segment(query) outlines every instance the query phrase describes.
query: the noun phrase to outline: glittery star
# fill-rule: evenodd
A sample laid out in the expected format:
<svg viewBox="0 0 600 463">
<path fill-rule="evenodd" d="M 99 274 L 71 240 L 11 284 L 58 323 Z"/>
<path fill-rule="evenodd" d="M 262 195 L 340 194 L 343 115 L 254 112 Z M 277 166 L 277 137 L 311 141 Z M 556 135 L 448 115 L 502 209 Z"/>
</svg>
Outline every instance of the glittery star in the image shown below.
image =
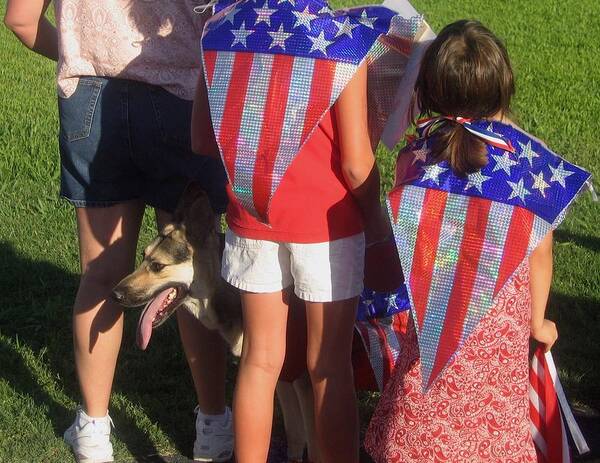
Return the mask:
<svg viewBox="0 0 600 463">
<path fill-rule="evenodd" d="M 349 17 L 345 17 L 343 23 L 334 22 L 338 29 L 334 38 L 338 38 L 339 36 L 346 35 L 353 39 L 352 32 L 354 28 L 359 27 L 358 24 L 352 24 Z"/>
<path fill-rule="evenodd" d="M 246 41 L 248 36 L 254 32 L 253 30 L 247 30 L 243 21 L 239 30 L 233 29 L 230 31 L 233 33 L 234 37 L 233 41 L 231 45 L 232 47 L 237 44 L 241 44 L 245 47 L 248 47 Z"/>
<path fill-rule="evenodd" d="M 482 194 L 483 183 L 491 178 L 482 174 L 480 170 L 468 175 L 468 180 L 466 185 L 464 189 L 466 191 L 471 188 L 476 188 Z"/>
<path fill-rule="evenodd" d="M 374 29 L 374 24 L 377 19 L 378 18 L 372 18 L 368 17 L 366 10 L 362 10 L 361 16 L 359 20 L 363 25 L 372 29 Z"/>
<path fill-rule="evenodd" d="M 318 34 L 318 37 L 314 37 L 310 36 L 308 38 L 312 41 L 312 45 L 309 53 L 317 50 L 321 52 L 326 55 L 326 51 L 327 47 L 332 43 L 325 38 L 323 30 Z"/>
<path fill-rule="evenodd" d="M 317 17 L 311 13 L 310 14 L 308 4 L 302 12 L 296 11 L 292 11 L 292 12 L 296 18 L 295 24 L 294 24 L 293 28 L 304 26 L 309 32 L 311 29 L 311 21 Z"/>
<path fill-rule="evenodd" d="M 385 302 L 386 300 L 387 305 L 386 309 L 388 313 L 393 311 L 398 308 L 397 303 L 397 295 L 395 294 L 390 294 L 389 296 L 385 297 Z"/>
<path fill-rule="evenodd" d="M 231 23 L 232 27 L 234 24 L 234 19 L 236 15 L 236 14 L 240 12 L 240 10 L 236 9 L 234 9 L 226 15 L 225 16 L 222 20 L 222 24 L 224 24 L 228 22 Z"/>
<path fill-rule="evenodd" d="M 423 166 L 425 173 L 423 176 L 422 181 L 430 180 L 435 183 L 439 185 L 440 180 L 439 177 L 441 174 L 448 170 L 448 168 L 444 168 L 439 166 L 439 164 L 432 164 L 427 166 Z"/>
<path fill-rule="evenodd" d="M 549 182 L 558 182 L 564 189 L 566 186 L 565 179 L 574 174 L 574 172 L 570 172 L 564 169 L 564 162 L 561 160 L 559 166 L 555 168 L 550 165 L 549 167 L 552 172 L 552 176 Z"/>
<path fill-rule="evenodd" d="M 363 299 L 363 303 L 367 308 L 371 306 L 373 304 L 374 300 L 375 299 L 369 298 L 365 298 L 367 299 Z"/>
<path fill-rule="evenodd" d="M 414 156 L 414 158 L 412 162 L 413 166 L 417 161 L 425 162 L 428 154 L 429 154 L 429 148 L 428 148 L 426 143 L 424 143 L 422 147 L 418 149 L 413 150 L 412 152 Z"/>
<path fill-rule="evenodd" d="M 319 15 L 330 15 L 332 11 L 328 6 L 324 6 L 316 13 Z"/>
<path fill-rule="evenodd" d="M 537 189 L 544 198 L 545 196 L 545 189 L 549 188 L 550 186 L 549 184 L 545 182 L 544 178 L 543 173 L 541 170 L 538 174 L 531 173 L 531 177 L 532 176 L 534 181 L 533 184 L 532 189 Z"/>
<path fill-rule="evenodd" d="M 494 167 L 492 172 L 495 172 L 499 170 L 503 170 L 509 177 L 511 174 L 510 170 L 513 166 L 518 164 L 518 162 L 512 159 L 506 154 L 498 155 L 492 154 L 492 157 L 496 160 L 496 164 Z"/>
<path fill-rule="evenodd" d="M 494 133 L 495 133 L 493 128 L 493 124 L 490 122 L 489 126 L 487 128 L 488 131 Z"/>
<path fill-rule="evenodd" d="M 271 26 L 271 15 L 277 11 L 278 10 L 267 8 L 256 8 L 254 10 L 257 15 L 257 19 L 256 20 L 255 25 L 257 25 L 262 22 L 264 22 L 269 26 Z"/>
<path fill-rule="evenodd" d="M 519 142 L 518 142 L 521 147 L 522 151 L 520 155 L 519 154 L 519 159 L 525 158 L 529 161 L 530 167 L 532 167 L 534 158 L 539 157 L 539 153 L 538 155 L 532 148 L 531 145 L 531 141 L 527 141 L 529 142 L 525 145 Z"/>
<path fill-rule="evenodd" d="M 524 186 L 524 181 L 522 177 L 517 183 L 509 181 L 507 182 L 512 190 L 511 194 L 508 198 L 509 200 L 518 197 L 524 204 L 525 200 L 525 196 L 532 194 Z"/>
<path fill-rule="evenodd" d="M 275 47 L 279 47 L 285 51 L 285 42 L 289 37 L 293 35 L 292 33 L 288 33 L 284 31 L 283 23 L 282 25 L 281 23 L 279 29 L 276 31 L 269 31 L 268 33 L 273 40 L 269 48 L 270 49 Z"/>
<path fill-rule="evenodd" d="M 290 4 L 294 7 L 296 6 L 296 0 L 277 0 L 276 3 L 277 6 L 281 5 L 285 3 L 289 3 Z"/>
</svg>

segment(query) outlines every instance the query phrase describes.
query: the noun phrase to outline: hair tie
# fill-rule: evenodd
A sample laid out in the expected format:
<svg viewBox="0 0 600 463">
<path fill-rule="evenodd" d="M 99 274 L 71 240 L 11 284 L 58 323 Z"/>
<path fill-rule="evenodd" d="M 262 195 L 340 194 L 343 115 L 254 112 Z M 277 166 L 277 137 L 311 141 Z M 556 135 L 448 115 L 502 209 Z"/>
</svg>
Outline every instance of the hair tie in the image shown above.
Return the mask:
<svg viewBox="0 0 600 463">
<path fill-rule="evenodd" d="M 516 151 L 509 140 L 489 130 L 477 127 L 472 123 L 472 119 L 456 116 L 436 116 L 438 117 L 424 118 L 417 121 L 417 131 L 420 137 L 428 138 L 432 132 L 442 124 L 448 121 L 452 121 L 462 125 L 468 131 L 490 145 L 512 153 Z"/>
</svg>

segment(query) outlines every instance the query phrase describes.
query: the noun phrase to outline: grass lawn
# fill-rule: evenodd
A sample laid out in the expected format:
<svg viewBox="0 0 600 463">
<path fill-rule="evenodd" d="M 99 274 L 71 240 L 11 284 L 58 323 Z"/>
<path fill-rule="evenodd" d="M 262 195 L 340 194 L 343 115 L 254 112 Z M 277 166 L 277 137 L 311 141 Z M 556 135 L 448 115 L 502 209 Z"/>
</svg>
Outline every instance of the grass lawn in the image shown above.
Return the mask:
<svg viewBox="0 0 600 463">
<path fill-rule="evenodd" d="M 78 256 L 72 208 L 57 198 L 59 179 L 57 135 L 58 130 L 53 64 L 25 50 L 6 28 L 0 28 L 0 297 L 0 463 L 73 461 L 60 436 L 70 423 L 79 394 L 75 378 L 71 340 L 70 311 L 78 280 Z M 600 176 L 600 150 L 596 141 L 600 103 L 600 3 L 596 0 L 505 0 L 492 2 L 480 0 L 413 0 L 436 30 L 448 22 L 464 17 L 480 19 L 506 41 L 517 75 L 518 95 L 514 104 L 515 120 L 572 161 Z M 129 314 L 110 410 L 117 428 L 114 441 L 118 462 L 153 453 L 190 455 L 193 439 L 193 388 L 173 322 L 154 337 L 149 352 L 143 353 L 134 346 L 136 315 Z M 561 337 L 554 353 L 568 397 L 580 409 L 600 410 L 600 249 L 599 207 L 587 194 L 576 203 L 571 214 L 556 235 L 555 274 L 549 315 L 558 322 Z M 600 452 L 600 427 L 593 415 L 583 419 L 598 456 Z M 380 152 L 385 185 L 390 187 L 393 156 Z M 146 243 L 153 233 L 151 214 L 144 223 L 141 242 Z M 360 405 L 366 420 L 376 398 L 363 396 Z"/>
</svg>

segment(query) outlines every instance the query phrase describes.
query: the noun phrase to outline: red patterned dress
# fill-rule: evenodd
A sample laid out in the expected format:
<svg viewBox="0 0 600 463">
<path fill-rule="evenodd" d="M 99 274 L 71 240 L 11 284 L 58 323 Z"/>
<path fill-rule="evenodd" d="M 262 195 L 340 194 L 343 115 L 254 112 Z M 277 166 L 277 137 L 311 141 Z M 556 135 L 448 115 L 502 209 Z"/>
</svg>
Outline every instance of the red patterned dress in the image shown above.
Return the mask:
<svg viewBox="0 0 600 463">
<path fill-rule="evenodd" d="M 530 310 L 529 270 L 527 265 L 522 265 L 498 295 L 493 307 L 426 393 L 422 392 L 417 340 L 414 325 L 410 322 L 403 350 L 398 359 L 395 370 L 386 387 L 372 419 L 364 446 L 376 462 L 451 462 L 455 463 L 478 462 L 516 463 L 537 461 L 530 430 L 528 388 L 528 354 Z"/>
</svg>

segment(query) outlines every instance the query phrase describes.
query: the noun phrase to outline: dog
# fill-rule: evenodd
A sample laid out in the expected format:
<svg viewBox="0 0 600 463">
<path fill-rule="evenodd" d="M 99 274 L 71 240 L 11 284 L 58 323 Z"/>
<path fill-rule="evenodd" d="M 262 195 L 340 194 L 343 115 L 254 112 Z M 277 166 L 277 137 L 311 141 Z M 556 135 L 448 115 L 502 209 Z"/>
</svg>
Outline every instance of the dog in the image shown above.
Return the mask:
<svg viewBox="0 0 600 463">
<path fill-rule="evenodd" d="M 240 356 L 243 342 L 241 307 L 239 292 L 221 278 L 220 273 L 223 242 L 216 230 L 216 222 L 207 196 L 199 187 L 191 186 L 186 191 L 174 215 L 172 222 L 166 225 L 155 239 L 145 248 L 142 262 L 136 270 L 121 281 L 113 290 L 113 298 L 125 307 L 145 306 L 138 323 L 137 344 L 143 351 L 147 347 L 153 330 L 161 325 L 180 308 L 185 308 L 200 320 L 208 329 L 218 330 L 236 356 Z"/>
<path fill-rule="evenodd" d="M 206 328 L 218 331 L 229 346 L 233 355 L 240 357 L 243 343 L 241 302 L 238 290 L 227 283 L 220 276 L 221 260 L 224 244 L 223 235 L 217 232 L 217 224 L 206 193 L 194 184 L 190 184 L 184 193 L 171 222 L 164 227 L 156 238 L 145 248 L 142 262 L 135 271 L 119 282 L 112 292 L 113 298 L 125 307 L 144 307 L 139 319 L 137 330 L 137 345 L 144 351 L 148 346 L 153 330 L 161 325 L 179 309 L 186 309 L 201 321 Z M 301 461 L 306 447 L 309 460 L 314 462 L 319 461 L 314 436 L 314 419 L 312 390 L 308 374 L 297 364 L 291 368 L 288 360 L 283 376 L 294 376 L 292 382 L 280 381 L 277 386 L 277 395 L 283 417 L 288 447 L 288 457 L 290 461 Z"/>
</svg>

